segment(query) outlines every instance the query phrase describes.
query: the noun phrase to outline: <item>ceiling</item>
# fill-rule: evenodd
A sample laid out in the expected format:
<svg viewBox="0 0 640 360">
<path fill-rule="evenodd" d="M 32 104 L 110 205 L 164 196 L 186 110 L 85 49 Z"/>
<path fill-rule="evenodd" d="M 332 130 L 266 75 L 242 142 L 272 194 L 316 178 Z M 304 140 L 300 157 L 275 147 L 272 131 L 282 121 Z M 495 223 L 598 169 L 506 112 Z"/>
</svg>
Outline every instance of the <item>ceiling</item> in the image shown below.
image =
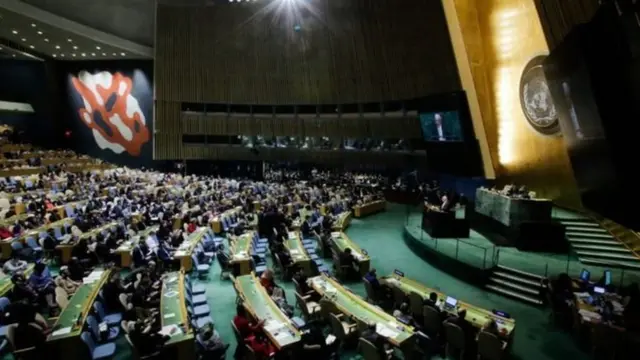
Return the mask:
<svg viewBox="0 0 640 360">
<path fill-rule="evenodd" d="M 20 0 L 26 3 L 73 21 L 142 45 L 152 47 L 154 43 L 155 15 L 155 6 L 156 0 Z M 227 2 L 230 0 L 158 0 L 158 2 L 179 5 L 212 5 L 216 3 Z"/>
<path fill-rule="evenodd" d="M 4 47 L 18 51 L 26 52 L 41 58 L 51 57 L 60 60 L 102 60 L 125 59 L 150 59 L 153 55 L 153 49 L 141 45 L 98 30 L 34 7 L 17 0 L 3 0 L 0 4 L 0 43 Z M 57 3 L 74 0 L 56 0 Z"/>
</svg>

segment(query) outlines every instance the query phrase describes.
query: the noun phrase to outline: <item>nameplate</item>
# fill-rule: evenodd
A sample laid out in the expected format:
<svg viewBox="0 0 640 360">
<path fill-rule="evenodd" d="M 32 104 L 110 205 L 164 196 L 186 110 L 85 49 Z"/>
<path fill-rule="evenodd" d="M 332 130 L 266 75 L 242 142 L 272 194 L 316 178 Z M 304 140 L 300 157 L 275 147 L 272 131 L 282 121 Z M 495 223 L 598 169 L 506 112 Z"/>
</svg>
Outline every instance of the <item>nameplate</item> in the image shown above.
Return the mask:
<svg viewBox="0 0 640 360">
<path fill-rule="evenodd" d="M 361 251 L 363 255 L 368 255 L 368 252 L 366 250 L 362 249 Z"/>
<path fill-rule="evenodd" d="M 394 274 L 400 276 L 400 277 L 404 277 L 405 273 L 401 271 L 396 269 L 394 270 Z"/>
<path fill-rule="evenodd" d="M 497 310 L 493 309 L 495 310 L 492 310 L 493 313 L 498 316 L 509 319 L 510 318 L 511 318 L 510 314 L 507 313 L 503 311 Z"/>
</svg>

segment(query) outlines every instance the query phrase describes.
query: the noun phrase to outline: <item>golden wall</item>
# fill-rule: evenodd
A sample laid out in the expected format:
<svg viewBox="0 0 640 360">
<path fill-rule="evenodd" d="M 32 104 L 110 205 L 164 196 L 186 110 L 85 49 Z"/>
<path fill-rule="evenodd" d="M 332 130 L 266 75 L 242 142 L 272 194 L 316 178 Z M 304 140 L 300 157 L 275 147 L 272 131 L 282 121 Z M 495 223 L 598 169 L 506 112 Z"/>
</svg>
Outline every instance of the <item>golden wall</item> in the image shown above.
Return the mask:
<svg viewBox="0 0 640 360">
<path fill-rule="evenodd" d="M 471 111 L 479 141 L 486 146 L 498 183 L 514 182 L 526 185 L 540 196 L 550 198 L 561 204 L 573 207 L 581 207 L 577 188 L 566 150 L 561 137 L 552 137 L 540 135 L 529 125 L 520 106 L 519 83 L 523 69 L 532 58 L 550 53 L 539 18 L 534 0 L 443 0 L 458 66 L 467 67 L 466 77 L 464 68 L 460 70 L 462 84 L 469 97 Z M 477 104 L 478 111 L 474 115 L 473 102 Z M 481 127 L 485 138 L 477 131 Z"/>
</svg>

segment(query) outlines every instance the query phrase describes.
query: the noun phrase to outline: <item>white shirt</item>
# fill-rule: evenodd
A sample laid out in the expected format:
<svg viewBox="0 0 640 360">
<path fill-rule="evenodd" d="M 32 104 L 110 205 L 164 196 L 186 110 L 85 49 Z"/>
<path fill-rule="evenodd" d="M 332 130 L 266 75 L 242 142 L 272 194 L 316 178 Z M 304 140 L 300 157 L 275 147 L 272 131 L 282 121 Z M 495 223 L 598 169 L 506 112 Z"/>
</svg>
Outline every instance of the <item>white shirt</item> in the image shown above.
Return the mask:
<svg viewBox="0 0 640 360">
<path fill-rule="evenodd" d="M 159 246 L 159 244 L 157 240 L 152 236 L 148 236 L 146 240 L 145 239 L 145 244 L 146 244 L 150 251 L 155 252 Z"/>
</svg>

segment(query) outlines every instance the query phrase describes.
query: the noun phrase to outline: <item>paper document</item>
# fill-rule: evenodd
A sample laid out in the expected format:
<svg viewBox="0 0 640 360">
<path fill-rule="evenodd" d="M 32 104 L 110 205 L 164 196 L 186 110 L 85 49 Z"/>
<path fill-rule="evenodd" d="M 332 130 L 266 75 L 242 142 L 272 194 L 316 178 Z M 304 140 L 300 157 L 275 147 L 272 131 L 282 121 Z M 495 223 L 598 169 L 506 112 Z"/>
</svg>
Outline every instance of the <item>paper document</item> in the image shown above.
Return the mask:
<svg viewBox="0 0 640 360">
<path fill-rule="evenodd" d="M 174 297 L 178 295 L 178 292 L 176 291 L 169 291 L 171 292 L 167 292 L 164 296 L 168 298 Z"/>
<path fill-rule="evenodd" d="M 72 327 L 63 327 L 65 328 L 61 328 L 53 332 L 52 332 L 51 336 L 58 336 L 65 335 L 70 333 L 72 329 Z"/>
<path fill-rule="evenodd" d="M 379 323 L 377 324 L 376 325 L 376 332 L 380 335 L 384 337 L 390 338 L 394 338 L 398 333 L 398 331 L 390 328 L 389 327 Z"/>
<path fill-rule="evenodd" d="M 273 320 L 268 320 L 265 324 L 263 329 L 269 332 L 272 333 L 283 327 L 283 324 L 277 321 Z"/>
<path fill-rule="evenodd" d="M 163 318 L 165 319 L 169 319 L 174 317 L 176 316 L 175 313 L 168 313 L 170 314 L 165 314 Z"/>
<path fill-rule="evenodd" d="M 174 253 L 174 257 L 183 257 L 187 255 L 185 251 L 179 250 Z"/>
<path fill-rule="evenodd" d="M 167 336 L 174 336 L 182 334 L 182 330 L 179 326 L 174 324 L 175 325 L 168 325 L 163 327 L 159 334 Z"/>
</svg>

